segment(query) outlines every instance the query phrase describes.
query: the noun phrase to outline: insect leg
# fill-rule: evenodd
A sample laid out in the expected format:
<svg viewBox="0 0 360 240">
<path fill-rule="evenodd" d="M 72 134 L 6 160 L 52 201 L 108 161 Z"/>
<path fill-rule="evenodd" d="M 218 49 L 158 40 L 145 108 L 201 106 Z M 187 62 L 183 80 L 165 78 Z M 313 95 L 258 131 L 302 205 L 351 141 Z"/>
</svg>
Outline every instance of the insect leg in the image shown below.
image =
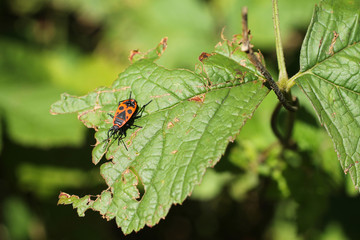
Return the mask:
<svg viewBox="0 0 360 240">
<path fill-rule="evenodd" d="M 152 101 L 151 99 L 148 103 L 142 106 L 136 115 L 137 118 L 140 118 L 142 115 L 143 111 L 144 111 L 146 106 L 150 104 Z"/>
<path fill-rule="evenodd" d="M 110 139 L 110 132 L 113 130 L 110 128 L 107 133 L 107 139 L 103 140 L 102 143 L 106 141 L 109 141 Z M 104 146 L 103 148 L 104 148 L 109 144 L 107 144 L 105 145 Z"/>
<path fill-rule="evenodd" d="M 128 151 L 128 149 L 125 143 L 121 137 L 120 141 L 121 140 L 126 150 Z"/>
</svg>

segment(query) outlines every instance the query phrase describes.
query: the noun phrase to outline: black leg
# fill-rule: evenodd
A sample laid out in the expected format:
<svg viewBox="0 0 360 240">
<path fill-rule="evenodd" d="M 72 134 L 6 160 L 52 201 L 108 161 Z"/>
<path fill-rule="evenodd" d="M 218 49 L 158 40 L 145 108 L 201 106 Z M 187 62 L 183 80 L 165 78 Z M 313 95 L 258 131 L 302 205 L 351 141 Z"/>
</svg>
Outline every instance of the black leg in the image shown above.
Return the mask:
<svg viewBox="0 0 360 240">
<path fill-rule="evenodd" d="M 121 140 L 126 150 L 128 151 L 128 149 L 124 141 L 123 140 L 122 138 Z"/>
<path fill-rule="evenodd" d="M 103 142 L 104 142 L 108 141 L 109 143 L 110 137 L 110 132 L 113 130 L 110 128 L 107 133 L 107 139 L 104 140 Z M 106 143 L 106 146 L 105 144 L 103 148 L 104 148 L 108 145 Z"/>
<path fill-rule="evenodd" d="M 150 104 L 152 101 L 151 99 L 148 103 L 142 106 L 136 115 L 136 118 L 140 118 L 142 115 L 143 111 L 144 111 L 146 106 Z"/>
<path fill-rule="evenodd" d="M 109 129 L 107 133 L 107 140 L 111 139 L 110 138 L 110 131 L 113 129 Z"/>
<path fill-rule="evenodd" d="M 144 107 L 145 107 L 153 101 L 151 99 L 148 103 L 143 106 Z"/>
</svg>

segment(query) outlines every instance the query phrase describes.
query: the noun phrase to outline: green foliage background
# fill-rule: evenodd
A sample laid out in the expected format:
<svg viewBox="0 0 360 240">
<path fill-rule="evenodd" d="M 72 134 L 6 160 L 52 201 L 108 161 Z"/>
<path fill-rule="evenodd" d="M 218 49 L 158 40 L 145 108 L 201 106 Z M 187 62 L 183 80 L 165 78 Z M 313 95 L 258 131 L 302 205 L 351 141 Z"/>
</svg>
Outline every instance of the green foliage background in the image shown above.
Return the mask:
<svg viewBox="0 0 360 240">
<path fill-rule="evenodd" d="M 158 63 L 168 68 L 184 67 L 193 70 L 201 52 L 211 52 L 215 44 L 220 41 L 220 33 L 225 25 L 224 34 L 230 38 L 232 34 L 241 33 L 241 7 L 247 5 L 249 9 L 249 26 L 252 32 L 255 49 L 261 49 L 269 69 L 276 69 L 273 32 L 271 17 L 271 1 L 193 0 L 93 1 L 35 0 L 0 0 L 0 7 L 0 153 L 1 159 L 0 164 L 0 239 L 117 239 L 123 235 L 114 224 L 108 223 L 89 210 L 85 218 L 79 218 L 70 207 L 56 206 L 59 191 L 98 194 L 105 184 L 99 173 L 99 169 L 91 163 L 91 145 L 95 143 L 92 131 L 86 129 L 73 115 L 53 116 L 49 114 L 49 106 L 57 100 L 62 92 L 78 95 L 85 94 L 101 85 L 110 86 L 120 72 L 129 65 L 127 58 L 131 49 L 145 50 L 152 48 L 165 36 L 169 37 L 167 50 Z M 236 141 L 228 146 L 226 154 L 214 168 L 209 170 L 190 198 L 180 206 L 173 206 L 167 218 L 158 225 L 129 235 L 124 239 L 172 239 L 175 234 L 181 239 L 261 238 L 274 239 L 356 239 L 359 235 L 354 217 L 360 212 L 357 195 L 348 176 L 344 177 L 329 137 L 320 125 L 311 105 L 301 92 L 295 88 L 294 95 L 299 96 L 301 105 L 294 131 L 294 139 L 299 145 L 299 152 L 283 151 L 284 158 L 278 158 L 281 151 L 271 130 L 269 120 L 277 99 L 271 92 L 242 130 Z M 281 29 L 290 76 L 298 71 L 300 47 L 316 1 L 279 1 Z"/>
</svg>

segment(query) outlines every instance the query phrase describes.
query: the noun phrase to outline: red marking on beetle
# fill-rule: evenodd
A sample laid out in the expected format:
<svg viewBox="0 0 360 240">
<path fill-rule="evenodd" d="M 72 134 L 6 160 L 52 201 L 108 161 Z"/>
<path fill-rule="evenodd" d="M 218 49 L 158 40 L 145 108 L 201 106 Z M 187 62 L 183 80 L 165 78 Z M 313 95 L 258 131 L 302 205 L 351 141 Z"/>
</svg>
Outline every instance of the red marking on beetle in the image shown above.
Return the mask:
<svg viewBox="0 0 360 240">
<path fill-rule="evenodd" d="M 145 108 L 152 100 L 151 100 L 146 104 L 140 108 L 139 107 L 136 100 L 131 98 L 131 91 L 130 94 L 129 99 L 124 100 L 119 102 L 118 106 L 116 110 L 115 115 L 108 114 L 113 118 L 113 126 L 109 129 L 107 133 L 107 138 L 103 141 L 109 141 L 113 137 L 118 141 L 118 145 L 121 140 L 127 151 L 126 143 L 122 140 L 126 137 L 126 130 L 133 128 L 142 128 L 142 126 L 134 125 L 134 121 L 142 116 L 142 114 Z"/>
</svg>

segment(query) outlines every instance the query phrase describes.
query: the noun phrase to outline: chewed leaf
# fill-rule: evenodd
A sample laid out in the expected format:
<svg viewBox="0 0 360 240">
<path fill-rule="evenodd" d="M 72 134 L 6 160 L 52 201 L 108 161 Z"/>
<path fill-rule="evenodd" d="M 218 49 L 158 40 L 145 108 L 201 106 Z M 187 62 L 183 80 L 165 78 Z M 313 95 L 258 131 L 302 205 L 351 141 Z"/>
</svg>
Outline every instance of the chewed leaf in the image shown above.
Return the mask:
<svg viewBox="0 0 360 240">
<path fill-rule="evenodd" d="M 360 155 L 360 83 L 360 1 L 323 1 L 320 5 L 316 7 L 313 18 L 303 44 L 300 57 L 301 69 L 297 79 L 297 83 L 303 90 L 312 103 L 319 117 L 332 139 L 340 161 L 345 173 L 349 171 L 352 177 L 355 187 L 360 188 L 360 167 L 359 163 Z"/>
<path fill-rule="evenodd" d="M 166 37 L 161 40 L 161 41 L 157 46 L 156 48 L 152 49 L 145 53 L 141 53 L 139 50 L 135 50 L 131 51 L 129 58 L 129 60 L 133 63 L 141 59 L 150 59 L 154 61 L 155 60 L 159 58 L 165 50 L 167 46 L 167 37 Z"/>
<path fill-rule="evenodd" d="M 61 100 L 52 106 L 52 113 L 78 112 L 79 119 L 88 127 L 96 129 L 95 137 L 97 142 L 93 150 L 93 163 L 98 164 L 104 155 L 111 160 L 100 165 L 101 173 L 109 187 L 93 200 L 89 196 L 81 198 L 63 194 L 58 202 L 81 207 L 80 214 L 86 209 L 91 208 L 98 211 L 108 220 L 114 218 L 125 234 L 142 229 L 145 225 L 152 226 L 167 214 L 172 204 L 183 202 L 201 180 L 207 168 L 215 165 L 224 153 L 229 141 L 233 141 L 241 128 L 250 117 L 269 91 L 263 84 L 263 79 L 251 63 L 239 49 L 236 41 L 223 41 L 213 53 L 204 55 L 196 72 L 182 69 L 169 70 L 153 62 L 155 58 L 144 56 L 136 61 L 123 72 L 110 88 L 101 88 L 83 97 L 64 95 Z M 130 90 L 140 106 L 152 101 L 146 108 L 142 117 L 134 122 L 143 128 L 129 129 L 124 140 L 128 150 L 121 144 L 113 143 L 106 148 L 107 131 L 112 125 L 112 120 L 107 114 L 115 111 L 119 101 L 128 99 Z M 144 191 L 141 196 L 140 191 Z"/>
</svg>

